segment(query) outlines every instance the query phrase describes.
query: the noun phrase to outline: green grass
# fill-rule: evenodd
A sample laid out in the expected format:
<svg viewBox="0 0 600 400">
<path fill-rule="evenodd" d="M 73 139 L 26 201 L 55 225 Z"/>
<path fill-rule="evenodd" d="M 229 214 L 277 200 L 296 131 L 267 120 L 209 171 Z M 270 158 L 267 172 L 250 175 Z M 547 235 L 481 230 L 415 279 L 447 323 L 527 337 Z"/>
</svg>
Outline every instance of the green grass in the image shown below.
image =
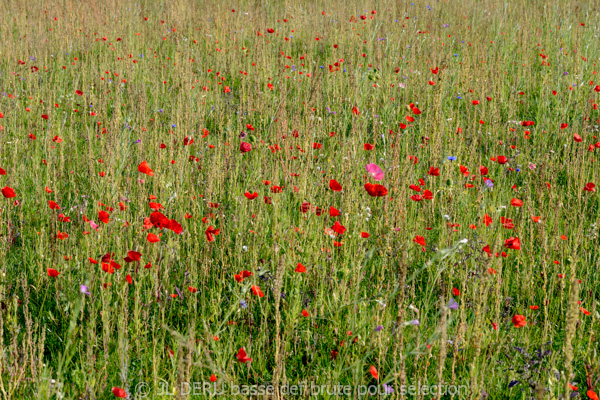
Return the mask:
<svg viewBox="0 0 600 400">
<path fill-rule="evenodd" d="M 598 393 L 599 201 L 597 192 L 582 191 L 588 183 L 600 184 L 597 155 L 600 150 L 598 102 L 599 9 L 586 2 L 465 1 L 409 2 L 185 2 L 1 3 L 0 117 L 0 186 L 15 189 L 16 198 L 0 197 L 0 394 L 1 398 L 111 399 L 113 387 L 124 389 L 131 398 L 140 398 L 139 385 L 147 384 L 149 398 L 195 397 L 172 389 L 217 377 L 216 385 L 348 385 L 354 398 L 365 398 L 359 388 L 375 384 L 381 393 L 368 398 L 416 398 L 401 391 L 402 385 L 460 384 L 469 389 L 449 398 L 566 398 L 574 384 L 583 399 Z M 182 225 L 182 233 L 148 226 L 149 200 L 165 207 L 159 211 Z M 366 182 L 383 184 L 389 194 L 372 198 L 363 187 Z M 383 181 L 374 182 L 364 167 L 374 162 L 384 170 Z M 121 266 L 111 274 L 103 271 L 103 255 L 109 254 Z M 339 236 L 327 233 L 337 220 L 347 230 Z M 520 238 L 520 251 L 504 246 L 509 237 Z M 241 364 L 235 356 L 242 347 L 253 361 Z M 137 171 L 143 160 L 155 171 L 152 177 Z M 479 166 L 486 166 L 494 188 L 487 187 Z M 512 322 L 514 315 L 523 315 L 528 323 L 518 329 Z M 141 253 L 140 261 L 124 262 L 130 250 Z M 254 274 L 238 283 L 234 276 L 244 269 Z M 427 188 L 433 199 L 412 201 Z M 211 226 L 220 233 L 208 242 L 206 231 Z M 329 189 L 332 178 L 341 184 L 343 192 Z M 240 153 L 241 141 L 252 144 L 251 152 Z M 160 234 L 160 242 L 149 243 L 147 233 Z M 227 393 L 226 398 L 269 397 Z M 108 223 L 100 222 L 99 211 L 109 212 Z M 513 198 L 523 200 L 522 208 L 510 205 Z M 243 196 L 246 191 L 259 194 L 253 201 Z M 439 176 L 428 175 L 430 167 L 440 168 Z M 416 115 L 408 104 L 414 103 L 423 113 Z M 383 383 L 395 392 L 381 395 Z M 507 156 L 505 165 L 491 158 Z M 294 272 L 300 262 L 307 273 Z M 265 297 L 252 294 L 257 285 Z M 50 278 L 48 267 L 61 273 Z M 330 217 L 330 206 L 341 212 Z M 486 213 L 494 222 L 483 224 Z"/>
</svg>

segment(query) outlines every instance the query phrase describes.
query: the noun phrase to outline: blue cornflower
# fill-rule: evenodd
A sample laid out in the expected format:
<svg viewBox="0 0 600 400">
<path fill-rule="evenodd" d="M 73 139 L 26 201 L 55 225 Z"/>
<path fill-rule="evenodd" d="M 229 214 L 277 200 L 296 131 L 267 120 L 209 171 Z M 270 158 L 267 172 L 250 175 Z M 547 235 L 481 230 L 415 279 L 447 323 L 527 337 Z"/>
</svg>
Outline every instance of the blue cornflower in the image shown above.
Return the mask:
<svg viewBox="0 0 600 400">
<path fill-rule="evenodd" d="M 451 298 L 447 306 L 448 308 L 452 310 L 456 310 L 458 307 L 459 306 L 457 302 L 452 298 Z"/>
</svg>

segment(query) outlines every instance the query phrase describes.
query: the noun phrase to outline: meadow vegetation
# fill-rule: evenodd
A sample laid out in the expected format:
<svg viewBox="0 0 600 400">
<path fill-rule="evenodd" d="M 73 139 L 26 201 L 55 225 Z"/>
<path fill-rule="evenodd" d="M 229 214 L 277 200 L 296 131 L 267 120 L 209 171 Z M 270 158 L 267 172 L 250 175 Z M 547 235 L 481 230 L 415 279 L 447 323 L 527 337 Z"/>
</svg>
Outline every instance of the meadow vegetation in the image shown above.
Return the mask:
<svg viewBox="0 0 600 400">
<path fill-rule="evenodd" d="M 355 389 L 349 398 L 596 399 L 600 389 L 599 332 L 599 181 L 599 6 L 596 2 L 550 0 L 545 2 L 485 0 L 445 1 L 183 1 L 26 2 L 6 0 L 0 3 L 0 189 L 0 398 L 11 399 L 219 398 L 205 393 L 194 397 L 181 388 L 194 381 L 222 385 L 348 385 Z M 467 386 L 461 394 L 405 394 L 402 385 L 441 384 Z M 262 396 L 241 393 L 224 398 L 309 398 L 311 394 Z M 359 386 L 379 389 L 373 397 L 357 392 Z M 324 392 L 315 398 L 337 398 Z"/>
</svg>

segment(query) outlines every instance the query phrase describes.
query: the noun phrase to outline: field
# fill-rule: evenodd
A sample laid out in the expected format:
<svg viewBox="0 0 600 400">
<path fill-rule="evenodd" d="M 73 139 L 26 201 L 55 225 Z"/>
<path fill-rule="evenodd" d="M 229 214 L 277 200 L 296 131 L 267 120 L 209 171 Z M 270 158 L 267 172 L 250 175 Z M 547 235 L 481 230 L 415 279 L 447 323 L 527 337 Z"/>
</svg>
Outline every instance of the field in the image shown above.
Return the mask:
<svg viewBox="0 0 600 400">
<path fill-rule="evenodd" d="M 0 189 L 0 399 L 226 398 L 319 399 L 597 399 L 600 392 L 600 286 L 599 194 L 600 5 L 583 1 L 326 1 L 84 1 L 25 2 L 0 1 Z"/>
</svg>

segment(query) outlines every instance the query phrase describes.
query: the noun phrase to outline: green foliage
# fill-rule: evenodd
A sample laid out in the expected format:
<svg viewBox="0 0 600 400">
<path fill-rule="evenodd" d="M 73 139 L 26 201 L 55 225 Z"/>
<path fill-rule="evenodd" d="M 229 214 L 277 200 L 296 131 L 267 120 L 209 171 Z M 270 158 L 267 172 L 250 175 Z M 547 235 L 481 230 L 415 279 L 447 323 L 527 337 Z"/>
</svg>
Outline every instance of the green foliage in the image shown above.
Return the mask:
<svg viewBox="0 0 600 400">
<path fill-rule="evenodd" d="M 525 7 L 497 0 L 378 5 L 373 13 L 361 2 L 331 2 L 323 4 L 242 1 L 226 7 L 220 2 L 105 2 L 89 5 L 62 1 L 40 7 L 11 0 L 3 4 L 0 114 L 0 187 L 15 188 L 16 198 L 0 197 L 0 398 L 112 399 L 112 387 L 124 388 L 132 399 L 148 388 L 148 398 L 161 398 L 163 388 L 180 390 L 182 383 L 207 382 L 214 373 L 218 385 L 307 384 L 393 387 L 399 399 L 402 385 L 442 382 L 468 386 L 467 398 L 557 398 L 566 395 L 568 382 L 578 387 L 582 397 L 597 381 L 599 201 L 597 193 L 582 190 L 589 182 L 600 184 L 597 161 L 598 124 L 597 93 L 598 10 L 585 3 L 550 1 Z M 160 212 L 182 225 L 183 233 L 147 226 L 151 202 L 161 204 Z M 372 162 L 382 167 L 387 196 L 369 197 L 364 183 L 375 183 L 364 168 Z M 235 356 L 242 347 L 253 362 L 240 363 Z M 155 171 L 152 177 L 137 170 L 143 160 Z M 516 329 L 511 319 L 523 314 L 528 325 Z M 506 248 L 509 237 L 520 238 L 520 250 Z M 336 220 L 348 230 L 342 235 L 330 230 Z M 124 261 L 130 251 L 142 253 L 140 261 Z M 328 187 L 333 178 L 344 187 L 339 193 Z M 240 153 L 241 141 L 252 144 L 251 152 Z M 147 241 L 148 232 L 161 236 L 157 244 Z M 108 223 L 100 222 L 99 211 L 109 212 Z M 510 206 L 513 197 L 523 201 L 523 207 Z M 440 168 L 439 176 L 428 175 L 430 167 Z M 415 200 L 427 190 L 433 199 Z M 208 241 L 208 228 L 220 231 Z M 111 259 L 120 266 L 108 274 Z M 294 272 L 300 262 L 307 273 Z M 374 365 L 380 379 L 368 372 Z M 48 267 L 60 273 L 50 278 Z M 244 192 L 259 194 L 253 201 Z"/>
</svg>

